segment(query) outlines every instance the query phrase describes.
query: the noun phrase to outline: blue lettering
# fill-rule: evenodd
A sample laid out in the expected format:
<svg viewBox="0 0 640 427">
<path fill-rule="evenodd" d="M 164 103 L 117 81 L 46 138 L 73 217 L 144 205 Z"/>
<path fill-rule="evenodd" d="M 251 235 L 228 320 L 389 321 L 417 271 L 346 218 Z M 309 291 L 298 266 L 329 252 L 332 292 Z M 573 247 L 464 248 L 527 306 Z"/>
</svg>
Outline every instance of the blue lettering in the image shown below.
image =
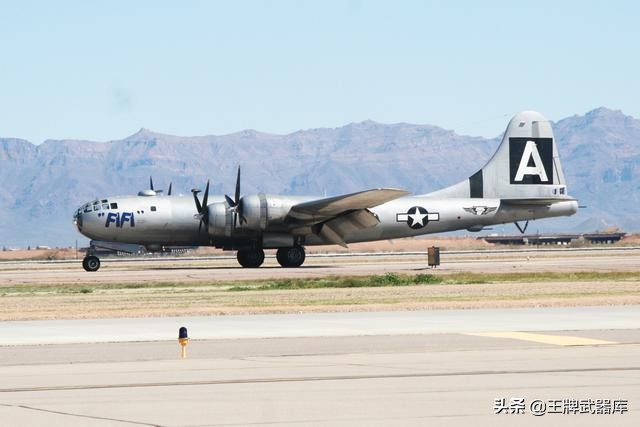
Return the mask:
<svg viewBox="0 0 640 427">
<path fill-rule="evenodd" d="M 107 227 L 108 228 L 110 223 L 112 222 L 116 223 L 116 227 L 118 226 L 119 222 L 119 214 L 113 213 L 114 212 L 109 212 L 106 220 L 105 227 Z"/>
<path fill-rule="evenodd" d="M 105 223 L 105 227 L 109 227 L 110 223 L 115 223 L 116 228 L 123 228 L 125 222 L 128 222 L 130 225 L 130 227 L 135 227 L 135 220 L 133 212 L 125 212 L 119 213 L 109 212 Z"/>
<path fill-rule="evenodd" d="M 133 213 L 127 212 L 123 212 L 121 215 L 120 222 L 120 226 L 118 227 L 122 228 L 123 227 L 125 222 L 129 222 L 132 228 L 134 225 Z"/>
</svg>

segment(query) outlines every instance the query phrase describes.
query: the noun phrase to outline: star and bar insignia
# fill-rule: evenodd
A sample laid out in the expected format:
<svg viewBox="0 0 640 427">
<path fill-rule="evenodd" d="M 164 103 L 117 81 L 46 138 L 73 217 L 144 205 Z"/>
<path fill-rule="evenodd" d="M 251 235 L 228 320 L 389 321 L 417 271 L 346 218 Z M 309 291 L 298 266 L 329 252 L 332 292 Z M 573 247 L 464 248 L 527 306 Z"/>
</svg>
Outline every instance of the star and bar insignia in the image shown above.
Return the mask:
<svg viewBox="0 0 640 427">
<path fill-rule="evenodd" d="M 420 229 L 426 226 L 429 221 L 439 221 L 439 213 L 430 213 L 424 208 L 419 206 L 415 206 L 408 209 L 407 213 L 396 213 L 396 222 L 406 222 L 410 228 L 415 229 Z"/>
</svg>

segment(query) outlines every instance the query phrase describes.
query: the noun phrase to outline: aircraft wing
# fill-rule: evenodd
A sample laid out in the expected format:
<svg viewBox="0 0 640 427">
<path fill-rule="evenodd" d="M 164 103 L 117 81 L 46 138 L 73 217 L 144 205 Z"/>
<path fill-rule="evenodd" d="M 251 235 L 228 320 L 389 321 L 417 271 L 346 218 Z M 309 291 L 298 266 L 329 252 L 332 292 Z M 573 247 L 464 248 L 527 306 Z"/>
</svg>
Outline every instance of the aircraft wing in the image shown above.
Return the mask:
<svg viewBox="0 0 640 427">
<path fill-rule="evenodd" d="M 356 230 L 376 226 L 380 220 L 368 209 L 409 194 L 409 192 L 402 190 L 380 188 L 339 196 L 310 201 L 294 205 L 290 210 L 285 221 L 293 225 L 294 230 L 302 234 L 315 233 L 329 243 L 333 243 L 346 247 L 344 236 L 349 233 Z"/>
<path fill-rule="evenodd" d="M 360 210 L 374 207 L 387 202 L 409 194 L 409 192 L 403 190 L 379 188 L 338 196 L 310 201 L 298 204 L 291 207 L 287 217 L 298 221 L 309 222 L 314 222 L 328 219 L 339 215 L 349 211 Z"/>
</svg>

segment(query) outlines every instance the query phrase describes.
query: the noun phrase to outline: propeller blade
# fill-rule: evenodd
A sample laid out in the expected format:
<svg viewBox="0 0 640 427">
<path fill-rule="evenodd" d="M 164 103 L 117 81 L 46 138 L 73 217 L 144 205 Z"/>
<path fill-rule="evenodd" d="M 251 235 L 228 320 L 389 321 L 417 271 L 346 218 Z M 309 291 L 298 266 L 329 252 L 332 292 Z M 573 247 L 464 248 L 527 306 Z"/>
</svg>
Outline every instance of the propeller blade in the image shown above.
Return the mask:
<svg viewBox="0 0 640 427">
<path fill-rule="evenodd" d="M 197 212 L 200 213 L 202 212 L 202 206 L 199 199 L 198 199 L 197 195 L 200 191 L 201 190 L 193 189 L 190 191 L 193 193 L 195 204 L 196 204 Z"/>
<path fill-rule="evenodd" d="M 171 196 L 172 190 L 172 183 L 171 181 L 168 189 L 168 194 L 166 195 Z"/>
<path fill-rule="evenodd" d="M 150 176 L 150 190 L 154 191 L 154 187 L 153 183 L 152 176 Z"/>
<path fill-rule="evenodd" d="M 236 205 L 233 199 L 232 199 L 227 195 L 224 196 L 226 200 L 230 207 L 235 207 Z"/>
<path fill-rule="evenodd" d="M 197 196 L 201 191 L 197 189 L 191 189 L 193 194 L 196 207 L 198 212 L 199 220 L 198 234 L 202 233 L 201 232 L 203 222 L 208 227 L 208 198 L 210 185 L 210 181 L 208 180 L 206 185 L 203 199 L 202 204 Z M 170 182 L 169 190 L 169 194 L 171 194 L 171 184 Z"/>
<path fill-rule="evenodd" d="M 240 166 L 238 166 L 237 178 L 235 190 L 235 197 L 234 202 L 235 200 L 235 205 L 237 205 L 239 204 L 240 194 L 240 181 L 241 173 Z"/>
<path fill-rule="evenodd" d="M 208 180 L 206 185 L 204 197 L 202 204 L 202 207 L 206 209 L 206 208 L 208 204 L 208 199 L 210 183 L 209 180 Z"/>
<path fill-rule="evenodd" d="M 240 199 L 239 202 L 238 206 L 236 211 L 240 218 L 240 224 L 247 223 L 246 217 L 244 216 L 243 211 L 243 205 L 244 207 L 243 199 Z"/>
</svg>

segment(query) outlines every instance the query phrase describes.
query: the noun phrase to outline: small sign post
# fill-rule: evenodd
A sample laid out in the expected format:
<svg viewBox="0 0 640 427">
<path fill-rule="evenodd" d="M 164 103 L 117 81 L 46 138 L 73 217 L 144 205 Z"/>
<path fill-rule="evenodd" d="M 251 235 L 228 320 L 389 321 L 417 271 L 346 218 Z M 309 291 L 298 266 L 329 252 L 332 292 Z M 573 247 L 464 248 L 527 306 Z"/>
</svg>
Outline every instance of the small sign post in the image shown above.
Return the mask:
<svg viewBox="0 0 640 427">
<path fill-rule="evenodd" d="M 429 248 L 428 249 L 428 265 L 432 268 L 436 268 L 439 264 L 440 266 L 440 248 L 438 247 L 433 246 Z"/>
</svg>

